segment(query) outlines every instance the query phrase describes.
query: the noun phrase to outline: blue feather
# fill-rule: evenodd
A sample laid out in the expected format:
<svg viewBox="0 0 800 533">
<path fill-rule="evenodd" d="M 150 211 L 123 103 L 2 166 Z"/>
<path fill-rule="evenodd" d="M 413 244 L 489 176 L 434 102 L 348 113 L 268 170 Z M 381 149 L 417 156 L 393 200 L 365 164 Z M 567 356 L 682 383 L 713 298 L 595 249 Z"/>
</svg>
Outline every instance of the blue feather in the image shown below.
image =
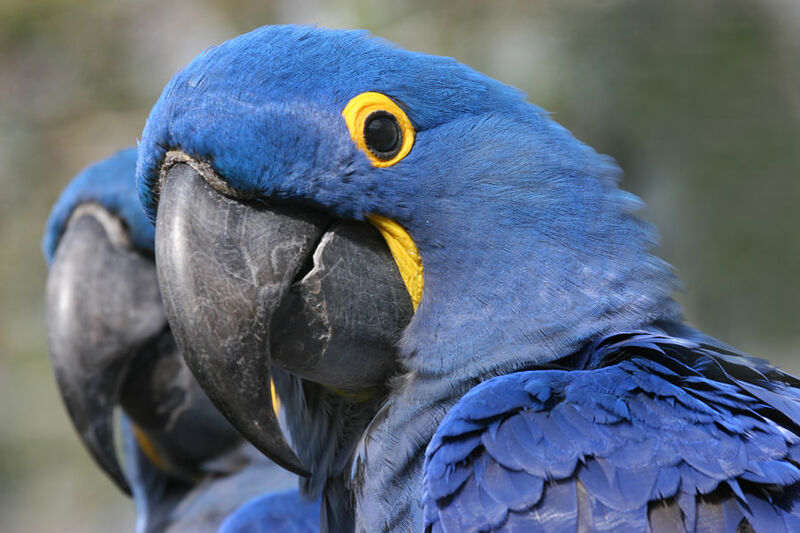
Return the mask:
<svg viewBox="0 0 800 533">
<path fill-rule="evenodd" d="M 495 378 L 478 385 L 448 412 L 426 453 L 423 489 L 426 525 L 432 525 L 455 509 L 472 509 L 473 517 L 482 516 L 474 509 L 484 504 L 478 496 L 483 487 L 492 495 L 492 521 L 476 518 L 479 528 L 492 529 L 500 513 L 497 506 L 503 504 L 507 522 L 543 527 L 542 514 L 555 481 L 563 488 L 576 483 L 581 503 L 572 509 L 587 531 L 656 531 L 665 524 L 675 524 L 679 517 L 670 501 L 677 500 L 685 530 L 732 530 L 745 518 L 755 530 L 782 530 L 800 517 L 792 508 L 762 494 L 790 495 L 800 486 L 800 471 L 789 452 L 797 441 L 796 426 L 773 407 L 774 398 L 762 391 L 791 387 L 795 379 L 751 357 L 733 355 L 722 349 L 654 333 L 636 332 L 602 338 L 585 349 L 594 353 L 574 360 L 585 360 L 585 369 L 524 371 Z M 486 398 L 515 397 L 512 388 L 529 394 L 529 406 L 511 403 L 504 414 L 491 410 L 494 417 L 503 416 L 498 428 L 492 432 L 495 421 L 484 419 L 482 431 L 470 423 L 468 435 L 458 435 L 459 420 L 473 418 L 473 402 L 484 406 Z M 428 471 L 440 471 L 445 463 L 462 484 L 429 490 Z M 489 485 L 497 480 L 507 481 L 496 472 L 503 471 L 524 481 L 498 489 Z M 530 497 L 526 497 L 530 478 L 539 480 Z M 783 396 L 780 403 L 795 401 L 795 394 Z M 468 441 L 471 453 L 459 452 Z M 483 433 L 478 447 L 476 433 Z M 457 476 L 458 470 L 473 474 Z M 536 396 L 542 388 L 550 392 Z"/>
<path fill-rule="evenodd" d="M 291 490 L 257 497 L 246 503 L 229 516 L 220 526 L 219 533 L 313 533 L 319 531 L 319 501 L 307 500 L 300 495 L 298 490 Z M 286 510 L 293 510 L 289 514 Z"/>
</svg>

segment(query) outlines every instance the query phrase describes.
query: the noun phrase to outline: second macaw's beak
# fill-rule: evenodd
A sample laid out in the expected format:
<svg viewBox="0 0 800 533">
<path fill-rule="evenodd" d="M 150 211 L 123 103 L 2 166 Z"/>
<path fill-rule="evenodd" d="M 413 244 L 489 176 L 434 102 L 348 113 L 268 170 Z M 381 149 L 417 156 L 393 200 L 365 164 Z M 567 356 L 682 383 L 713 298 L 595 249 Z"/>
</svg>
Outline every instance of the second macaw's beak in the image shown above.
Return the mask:
<svg viewBox="0 0 800 533">
<path fill-rule="evenodd" d="M 269 206 L 232 199 L 216 191 L 201 174 L 186 164 L 176 164 L 167 170 L 160 194 L 156 227 L 156 260 L 166 313 L 182 354 L 206 393 L 237 429 L 269 458 L 300 475 L 309 475 L 281 432 L 272 405 L 269 383 L 271 365 L 344 393 L 364 391 L 383 385 L 396 364 L 394 344 L 414 311 L 394 261 L 378 232 L 367 224 L 339 221 L 316 210 L 285 206 Z"/>
<path fill-rule="evenodd" d="M 73 215 L 61 239 L 48 275 L 46 294 L 46 315 L 48 346 L 58 386 L 72 422 L 89 452 L 102 469 L 127 493 L 129 488 L 119 464 L 114 447 L 113 414 L 129 363 L 134 354 L 156 341 L 166 328 L 166 318 L 163 311 L 153 263 L 125 244 L 126 234 L 121 222 L 97 205 L 90 204 L 79 208 Z"/>
<path fill-rule="evenodd" d="M 47 288 L 47 328 L 49 349 L 58 385 L 72 422 L 83 443 L 100 467 L 127 493 L 128 485 L 121 469 L 114 444 L 114 410 L 119 405 L 129 417 L 139 446 L 154 468 L 175 479 L 192 480 L 205 471 L 207 463 L 241 442 L 241 437 L 221 415 L 206 396 L 180 356 L 166 321 L 158 287 L 156 268 L 152 255 L 132 248 L 127 230 L 120 219 L 97 204 L 84 204 L 75 209 L 62 236 L 49 273 Z"/>
</svg>

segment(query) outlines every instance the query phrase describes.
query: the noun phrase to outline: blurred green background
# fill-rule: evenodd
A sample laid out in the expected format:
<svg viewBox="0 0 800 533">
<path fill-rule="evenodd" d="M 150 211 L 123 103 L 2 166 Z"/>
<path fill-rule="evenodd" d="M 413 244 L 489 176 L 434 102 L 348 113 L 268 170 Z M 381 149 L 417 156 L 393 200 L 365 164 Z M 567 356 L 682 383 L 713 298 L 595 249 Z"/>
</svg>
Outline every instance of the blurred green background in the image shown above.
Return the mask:
<svg viewBox="0 0 800 533">
<path fill-rule="evenodd" d="M 311 0 L 151 1 L 0 0 L 0 233 L 3 243 L 0 271 L 0 531 L 132 531 L 133 507 L 93 465 L 72 433 L 53 384 L 45 348 L 42 297 L 46 273 L 39 246 L 45 218 L 63 185 L 85 165 L 137 140 L 150 107 L 171 75 L 204 48 L 257 26 L 272 23 L 313 23 L 333 27 L 362 27 L 411 49 L 454 57 L 527 92 L 530 100 L 553 112 L 555 119 L 600 151 L 614 156 L 626 171 L 623 187 L 640 195 L 649 205 L 643 214 L 663 232 L 659 255 L 674 264 L 688 291 L 679 296 L 691 321 L 711 334 L 800 374 L 800 238 L 800 58 L 800 3 L 795 0 L 713 0 L 673 2 L 561 0 L 503 2 L 425 0 L 371 2 L 355 0 L 327 3 Z"/>
</svg>

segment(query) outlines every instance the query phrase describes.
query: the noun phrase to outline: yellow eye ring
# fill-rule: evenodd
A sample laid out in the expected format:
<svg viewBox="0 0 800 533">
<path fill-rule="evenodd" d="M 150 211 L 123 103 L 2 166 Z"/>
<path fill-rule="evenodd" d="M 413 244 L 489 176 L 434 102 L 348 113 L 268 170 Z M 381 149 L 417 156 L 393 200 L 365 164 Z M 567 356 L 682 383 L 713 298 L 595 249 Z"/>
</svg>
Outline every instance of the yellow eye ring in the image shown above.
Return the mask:
<svg viewBox="0 0 800 533">
<path fill-rule="evenodd" d="M 373 166 L 382 168 L 392 166 L 401 160 L 410 152 L 414 142 L 415 130 L 405 112 L 387 96 L 376 92 L 364 92 L 352 98 L 347 104 L 342 112 L 352 139 L 370 160 Z"/>
</svg>

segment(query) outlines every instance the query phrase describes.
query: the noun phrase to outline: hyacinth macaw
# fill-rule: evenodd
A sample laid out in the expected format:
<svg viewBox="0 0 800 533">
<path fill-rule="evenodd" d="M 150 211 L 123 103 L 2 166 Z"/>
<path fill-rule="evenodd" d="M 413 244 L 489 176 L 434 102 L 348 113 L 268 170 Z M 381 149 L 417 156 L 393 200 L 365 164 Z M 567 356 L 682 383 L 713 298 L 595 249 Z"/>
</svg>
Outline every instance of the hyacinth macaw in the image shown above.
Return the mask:
<svg viewBox="0 0 800 533">
<path fill-rule="evenodd" d="M 739 353 L 682 323 L 681 310 L 671 297 L 678 283 L 667 264 L 648 253 L 656 241 L 654 230 L 634 215 L 642 202 L 617 188 L 620 172 L 614 162 L 585 146 L 517 91 L 450 59 L 406 51 L 365 33 L 290 26 L 261 28 L 205 51 L 169 82 L 150 114 L 140 143 L 137 177 L 141 200 L 156 224 L 156 262 L 169 321 L 184 356 L 206 392 L 243 434 L 268 456 L 299 473 L 310 469 L 310 486 L 323 486 L 328 505 L 322 516 L 331 530 L 384 531 L 784 531 L 800 529 L 797 488 L 800 433 L 800 382 L 763 361 Z M 322 247 L 346 223 L 353 251 L 336 259 L 343 275 L 336 289 L 350 294 L 325 312 L 362 316 L 397 307 L 399 299 L 364 299 L 363 282 L 376 258 L 359 252 L 373 226 L 382 234 L 414 310 L 390 359 L 288 358 L 276 352 L 274 337 L 286 319 L 286 303 L 321 262 Z M 288 427 L 296 446 L 289 447 L 272 416 L 266 386 L 271 365 L 285 372 Z M 296 436 L 323 419 L 339 449 L 309 446 Z M 351 402 L 352 418 L 332 422 L 317 394 L 319 390 Z"/>
<path fill-rule="evenodd" d="M 266 503 L 261 510 L 277 520 L 271 522 L 274 532 L 317 532 L 319 503 L 301 498 L 296 488 L 298 478 L 266 459 L 242 439 L 205 396 L 178 353 L 164 316 L 153 259 L 154 230 L 141 208 L 135 189 L 136 148 L 127 149 L 87 168 L 70 183 L 52 209 L 42 246 L 50 268 L 47 291 L 47 317 L 48 343 L 58 385 L 72 421 L 84 445 L 101 468 L 126 492 L 132 492 L 137 510 L 137 532 L 174 531 L 216 531 L 221 522 L 249 500 L 266 493 L 281 500 L 277 509 Z M 116 406 L 122 406 L 122 437 L 126 469 L 120 467 L 113 441 L 113 413 Z"/>
</svg>

